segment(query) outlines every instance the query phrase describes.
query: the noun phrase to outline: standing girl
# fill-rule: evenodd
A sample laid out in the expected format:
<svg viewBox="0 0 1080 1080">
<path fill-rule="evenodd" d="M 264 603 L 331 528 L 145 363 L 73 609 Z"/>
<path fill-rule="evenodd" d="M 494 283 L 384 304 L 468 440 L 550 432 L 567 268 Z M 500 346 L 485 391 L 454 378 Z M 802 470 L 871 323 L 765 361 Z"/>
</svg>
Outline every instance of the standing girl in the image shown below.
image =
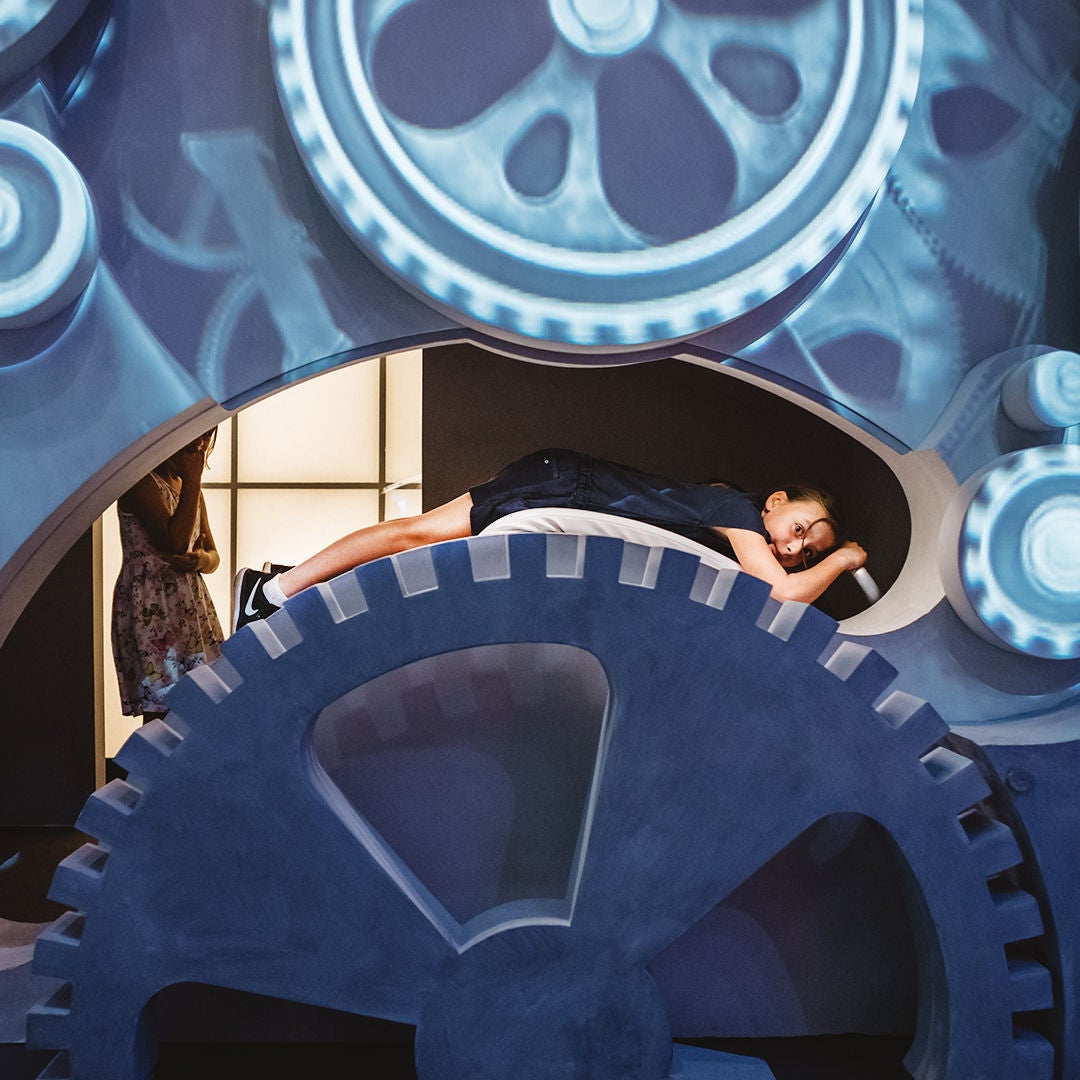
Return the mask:
<svg viewBox="0 0 1080 1080">
<path fill-rule="evenodd" d="M 202 575 L 216 570 L 220 560 L 209 526 L 201 488 L 202 474 L 216 437 L 216 429 L 197 437 L 133 486 L 117 501 L 123 561 L 114 592 L 112 616 L 112 642 L 124 715 L 142 715 L 144 722 L 164 716 L 169 709 L 162 698 L 186 671 L 217 658 L 224 635 Z"/>
</svg>

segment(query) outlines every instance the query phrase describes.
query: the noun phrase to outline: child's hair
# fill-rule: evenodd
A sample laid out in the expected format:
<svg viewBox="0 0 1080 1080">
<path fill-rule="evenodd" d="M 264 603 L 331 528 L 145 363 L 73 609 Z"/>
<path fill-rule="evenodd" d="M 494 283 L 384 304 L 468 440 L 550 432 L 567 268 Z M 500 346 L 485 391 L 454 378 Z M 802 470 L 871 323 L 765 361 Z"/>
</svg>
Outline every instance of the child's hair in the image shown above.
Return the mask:
<svg viewBox="0 0 1080 1080">
<path fill-rule="evenodd" d="M 209 468 L 209 458 L 215 446 L 218 433 L 218 428 L 216 425 L 207 432 L 209 437 L 207 446 L 205 452 L 206 467 Z"/>
</svg>

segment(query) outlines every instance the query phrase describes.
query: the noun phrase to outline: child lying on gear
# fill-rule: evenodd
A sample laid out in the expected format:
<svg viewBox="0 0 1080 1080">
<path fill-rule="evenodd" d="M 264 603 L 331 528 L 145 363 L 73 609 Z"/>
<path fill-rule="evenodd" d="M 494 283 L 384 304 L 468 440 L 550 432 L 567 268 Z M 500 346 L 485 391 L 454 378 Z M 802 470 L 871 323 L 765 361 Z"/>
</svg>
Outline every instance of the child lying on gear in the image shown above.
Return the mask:
<svg viewBox="0 0 1080 1080">
<path fill-rule="evenodd" d="M 270 615 L 294 594 L 370 561 L 416 547 L 477 534 L 498 518 L 526 509 L 567 507 L 595 511 L 655 525 L 696 541 L 735 559 L 744 571 L 767 582 L 775 598 L 812 602 L 842 573 L 863 567 L 867 553 L 855 541 L 844 542 L 836 498 L 822 489 L 801 484 L 778 489 L 761 502 L 727 484 L 679 482 L 565 449 L 549 449 L 532 453 L 508 465 L 493 478 L 449 502 L 419 515 L 378 523 L 345 536 L 302 563 L 276 574 L 242 568 L 235 581 L 234 629 Z"/>
</svg>

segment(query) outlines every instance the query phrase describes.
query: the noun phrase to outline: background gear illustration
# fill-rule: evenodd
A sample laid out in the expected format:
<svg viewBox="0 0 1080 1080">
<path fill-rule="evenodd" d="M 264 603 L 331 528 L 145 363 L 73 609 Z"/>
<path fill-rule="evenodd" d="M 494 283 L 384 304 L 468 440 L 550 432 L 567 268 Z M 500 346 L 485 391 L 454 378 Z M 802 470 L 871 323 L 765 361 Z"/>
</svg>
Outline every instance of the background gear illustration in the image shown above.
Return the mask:
<svg viewBox="0 0 1080 1080">
<path fill-rule="evenodd" d="M 554 346 L 631 346 L 684 337 L 743 315 L 812 270 L 858 221 L 900 143 L 917 80 L 922 16 L 919 0 L 807 0 L 758 12 L 722 11 L 685 0 L 644 0 L 615 7 L 533 2 L 500 9 L 473 0 L 452 8 L 422 0 L 376 6 L 314 0 L 280 0 L 272 10 L 271 29 L 282 105 L 310 174 L 347 232 L 411 287 L 471 320 Z M 416 64 L 436 71 L 426 87 L 407 78 Z M 473 39 L 484 50 L 483 64 L 469 53 Z M 676 146 L 681 160 L 677 171 L 667 164 Z M 487 38 L 469 36 L 481 24 Z"/>
</svg>

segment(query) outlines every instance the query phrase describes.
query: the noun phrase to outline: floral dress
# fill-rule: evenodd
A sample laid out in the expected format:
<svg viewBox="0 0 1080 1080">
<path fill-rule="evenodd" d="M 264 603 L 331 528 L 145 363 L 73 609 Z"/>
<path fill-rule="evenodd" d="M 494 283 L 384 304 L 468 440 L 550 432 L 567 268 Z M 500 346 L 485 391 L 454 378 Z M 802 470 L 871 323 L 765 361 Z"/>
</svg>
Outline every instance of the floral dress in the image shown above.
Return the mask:
<svg viewBox="0 0 1080 1080">
<path fill-rule="evenodd" d="M 217 658 L 224 635 L 201 572 L 176 572 L 153 544 L 144 526 L 135 515 L 118 508 L 123 560 L 114 591 L 112 615 L 112 644 L 124 715 L 168 711 L 162 697 L 187 671 Z M 171 515 L 180 496 L 156 473 L 151 473 Z M 201 521 L 197 515 L 193 536 L 201 532 Z"/>
</svg>

